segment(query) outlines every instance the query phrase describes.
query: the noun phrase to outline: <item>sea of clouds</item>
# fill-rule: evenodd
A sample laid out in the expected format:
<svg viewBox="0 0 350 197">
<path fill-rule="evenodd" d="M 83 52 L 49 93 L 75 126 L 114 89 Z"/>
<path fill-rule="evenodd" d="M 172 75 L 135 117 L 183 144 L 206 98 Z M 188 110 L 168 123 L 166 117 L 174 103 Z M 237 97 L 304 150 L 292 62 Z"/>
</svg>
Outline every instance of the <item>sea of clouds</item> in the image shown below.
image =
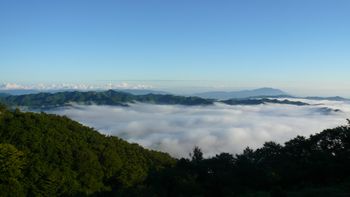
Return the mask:
<svg viewBox="0 0 350 197">
<path fill-rule="evenodd" d="M 241 153 L 245 147 L 257 148 L 261 146 L 267 141 L 275 141 L 279 143 L 283 143 L 299 135 L 306 136 L 320 132 L 324 129 L 338 126 L 346 124 L 346 118 L 350 117 L 350 103 L 346 102 L 324 101 L 299 100 L 313 104 L 308 106 L 301 106 L 274 104 L 269 104 L 250 106 L 233 106 L 217 103 L 211 106 L 186 106 L 174 105 L 132 104 L 128 107 L 106 106 L 88 105 L 90 106 L 76 105 L 71 107 L 61 108 L 49 112 L 61 115 L 65 115 L 86 125 L 94 128 L 103 134 L 118 136 L 130 142 L 136 142 L 148 148 L 167 152 L 176 157 L 187 157 L 195 145 L 198 146 L 203 150 L 205 156 L 212 156 L 218 153 L 224 152 L 235 153 Z M 334 109 L 340 109 L 342 112 L 326 112 L 321 108 L 328 107 Z"/>
</svg>

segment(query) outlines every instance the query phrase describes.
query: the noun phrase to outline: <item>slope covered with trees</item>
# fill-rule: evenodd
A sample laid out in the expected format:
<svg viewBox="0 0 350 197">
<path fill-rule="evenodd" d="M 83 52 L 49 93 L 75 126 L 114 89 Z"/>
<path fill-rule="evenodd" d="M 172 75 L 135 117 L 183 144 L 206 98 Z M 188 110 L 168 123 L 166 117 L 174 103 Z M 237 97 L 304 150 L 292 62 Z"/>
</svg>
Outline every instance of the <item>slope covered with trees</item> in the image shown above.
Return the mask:
<svg viewBox="0 0 350 197">
<path fill-rule="evenodd" d="M 298 101 L 291 101 L 286 99 L 282 100 L 265 98 L 251 98 L 249 99 L 232 99 L 221 101 L 222 102 L 229 105 L 257 105 L 270 103 L 277 104 L 287 104 L 291 105 L 302 106 L 309 105 L 309 104 L 304 102 Z"/>
<path fill-rule="evenodd" d="M 23 106 L 28 107 L 31 109 L 46 109 L 68 105 L 72 103 L 84 104 L 91 105 L 89 104 L 103 105 L 128 106 L 128 104 L 137 102 L 153 104 L 185 105 L 189 106 L 198 105 L 211 105 L 218 101 L 230 105 L 255 105 L 271 103 L 280 104 L 299 105 L 297 106 L 308 105 L 306 102 L 283 100 L 263 98 L 232 99 L 223 101 L 211 99 L 206 99 L 198 97 L 193 97 L 179 96 L 167 94 L 157 94 L 135 95 L 129 93 L 110 90 L 101 92 L 94 91 L 86 92 L 80 92 L 76 91 L 72 92 L 45 93 L 0 97 L 0 102 L 10 106 Z"/>
<path fill-rule="evenodd" d="M 234 155 L 227 153 L 222 153 L 210 158 L 204 159 L 199 148 L 195 148 L 190 159 L 180 159 L 177 163 L 175 167 L 165 169 L 162 173 L 150 178 L 152 183 L 157 189 L 154 190 L 161 196 L 274 196 L 278 197 L 289 196 L 343 196 L 350 196 L 350 125 L 343 126 L 332 129 L 328 129 L 320 133 L 307 138 L 299 136 L 281 145 L 274 142 L 267 142 L 260 148 L 256 150 L 246 148 L 242 154 Z"/>
<path fill-rule="evenodd" d="M 10 111 L 0 105 L 0 196 L 85 196 L 89 195 L 102 196 L 267 196 L 350 196 L 350 126 L 343 126 L 323 131 L 308 138 L 298 136 L 282 145 L 272 142 L 267 142 L 261 148 L 254 150 L 247 148 L 243 153 L 235 155 L 228 153 L 222 153 L 210 158 L 204 158 L 200 148 L 195 148 L 190 158 L 175 159 L 164 153 L 147 150 L 136 144 L 130 144 L 116 137 L 104 136 L 93 130 L 67 118 L 43 113 L 23 113 L 18 110 Z"/>
<path fill-rule="evenodd" d="M 44 93 L 13 96 L 9 96 L 1 98 L 0 99 L 1 102 L 11 106 L 27 106 L 33 108 L 49 108 L 63 106 L 71 103 L 86 104 L 107 105 L 126 106 L 130 103 L 139 102 L 157 104 L 168 104 L 191 105 L 206 105 L 213 104 L 213 100 L 196 97 L 190 97 L 170 95 L 156 94 L 138 95 L 134 95 L 129 93 L 110 90 L 109 91 L 99 92 L 95 91 L 85 92 L 80 92 L 76 91 L 72 92 Z"/>
<path fill-rule="evenodd" d="M 116 137 L 104 136 L 93 130 L 67 118 L 54 115 L 30 113 L 23 113 L 17 110 L 12 112 L 1 106 L 0 113 L 0 193 L 4 196 L 48 196 L 87 195 L 113 191 L 117 193 L 121 193 L 131 187 L 136 186 L 143 182 L 151 171 L 155 172 L 174 164 L 175 160 L 165 153 L 147 150 L 136 144 L 130 144 Z"/>
</svg>

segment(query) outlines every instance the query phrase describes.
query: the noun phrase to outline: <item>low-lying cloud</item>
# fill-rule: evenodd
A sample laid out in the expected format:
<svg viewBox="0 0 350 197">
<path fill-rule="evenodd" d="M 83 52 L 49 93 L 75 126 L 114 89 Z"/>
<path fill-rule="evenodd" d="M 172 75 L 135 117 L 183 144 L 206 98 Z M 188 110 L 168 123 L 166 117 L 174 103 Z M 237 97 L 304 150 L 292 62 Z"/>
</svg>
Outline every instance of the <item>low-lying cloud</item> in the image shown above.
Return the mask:
<svg viewBox="0 0 350 197">
<path fill-rule="evenodd" d="M 136 90 L 143 89 L 153 89 L 153 86 L 145 84 L 133 84 L 125 82 L 124 82 L 119 83 L 97 84 L 79 84 L 73 83 L 51 84 L 46 84 L 42 83 L 36 84 L 24 84 L 10 83 L 0 84 L 0 90 L 36 90 L 40 91 L 51 90 L 98 90 L 119 89 L 132 89 Z"/>
<path fill-rule="evenodd" d="M 51 112 L 56 114 L 65 115 L 84 124 L 92 127 L 105 134 L 118 136 L 130 142 L 135 142 L 149 148 L 167 152 L 176 157 L 187 157 L 195 145 L 198 146 L 204 151 L 205 156 L 211 156 L 221 152 L 239 153 L 246 147 L 257 148 L 267 141 L 274 141 L 282 143 L 299 135 L 305 136 L 322 131 L 323 129 L 330 128 L 344 124 L 350 111 L 350 104 L 343 102 L 319 101 L 313 103 L 322 105 L 298 106 L 273 104 L 250 106 L 231 106 L 223 104 L 217 104 L 210 106 L 193 106 L 138 104 L 131 104 L 130 107 L 98 106 L 94 105 L 86 106 L 78 105 L 71 107 L 59 109 Z M 323 107 L 328 107 L 342 110 L 342 112 L 336 112 L 324 113 Z"/>
</svg>

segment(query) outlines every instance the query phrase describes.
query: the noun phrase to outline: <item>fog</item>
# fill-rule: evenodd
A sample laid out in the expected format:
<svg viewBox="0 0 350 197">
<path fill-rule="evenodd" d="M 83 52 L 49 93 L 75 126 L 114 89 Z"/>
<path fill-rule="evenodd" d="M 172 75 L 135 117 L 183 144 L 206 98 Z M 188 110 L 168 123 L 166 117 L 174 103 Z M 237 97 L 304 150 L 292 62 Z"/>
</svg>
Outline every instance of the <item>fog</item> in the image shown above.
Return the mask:
<svg viewBox="0 0 350 197">
<path fill-rule="evenodd" d="M 104 134 L 118 136 L 130 142 L 136 142 L 148 148 L 167 152 L 176 157 L 187 157 L 195 145 L 198 146 L 203 150 L 205 156 L 211 156 L 221 152 L 239 153 L 246 147 L 257 148 L 261 146 L 267 141 L 274 141 L 282 143 L 298 135 L 307 136 L 314 133 L 320 132 L 324 129 L 346 124 L 346 116 L 350 114 L 350 104 L 345 102 L 317 101 L 302 100 L 302 101 L 314 104 L 309 106 L 296 106 L 290 105 L 270 104 L 251 106 L 231 106 L 217 103 L 211 106 L 186 106 L 172 105 L 132 104 L 128 107 L 86 105 L 75 105 L 71 107 L 62 108 L 49 112 L 57 114 L 65 115 L 86 125 L 92 127 Z M 343 110 L 340 112 L 326 112 L 321 109 L 325 107 Z"/>
</svg>

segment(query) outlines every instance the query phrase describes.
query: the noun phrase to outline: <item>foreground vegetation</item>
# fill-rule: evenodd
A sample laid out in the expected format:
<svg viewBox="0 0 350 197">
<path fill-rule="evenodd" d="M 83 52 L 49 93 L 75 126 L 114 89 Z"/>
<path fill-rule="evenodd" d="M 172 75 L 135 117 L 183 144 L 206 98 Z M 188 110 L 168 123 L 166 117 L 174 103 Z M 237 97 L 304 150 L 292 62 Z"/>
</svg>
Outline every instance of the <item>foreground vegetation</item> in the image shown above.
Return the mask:
<svg viewBox="0 0 350 197">
<path fill-rule="evenodd" d="M 287 142 L 283 146 L 273 142 L 266 142 L 263 147 L 256 150 L 246 148 L 242 154 L 234 155 L 226 153 L 222 153 L 210 158 L 204 159 L 199 148 L 194 149 L 191 159 L 180 159 L 177 163 L 175 167 L 165 169 L 162 173 L 150 178 L 152 185 L 160 196 L 274 196 L 278 197 L 289 196 L 350 196 L 350 126 L 343 126 L 332 129 L 328 129 L 318 134 L 305 138 L 299 136 Z"/>
<path fill-rule="evenodd" d="M 67 118 L 54 115 L 30 113 L 22 113 L 17 110 L 12 112 L 1 106 L 0 115 L 0 193 L 4 196 L 47 196 L 88 195 L 109 192 L 121 193 L 131 187 L 141 185 L 149 174 L 175 164 L 175 160 L 165 153 L 147 150 L 135 144 L 130 144 L 116 137 L 104 136 L 93 130 Z"/>
<path fill-rule="evenodd" d="M 105 136 L 92 129 L 82 125 L 65 117 L 40 113 L 24 113 L 17 110 L 10 111 L 0 105 L 0 196 L 85 196 L 89 195 L 104 196 L 244 196 L 350 196 L 350 126 L 343 126 L 326 130 L 309 138 L 297 137 L 282 145 L 272 142 L 268 142 L 255 151 L 247 147 L 242 154 L 235 155 L 227 153 L 222 153 L 210 158 L 203 158 L 200 148 L 195 148 L 190 158 L 174 159 L 164 153 L 147 150 L 135 144 L 130 144 L 116 137 Z"/>
</svg>

